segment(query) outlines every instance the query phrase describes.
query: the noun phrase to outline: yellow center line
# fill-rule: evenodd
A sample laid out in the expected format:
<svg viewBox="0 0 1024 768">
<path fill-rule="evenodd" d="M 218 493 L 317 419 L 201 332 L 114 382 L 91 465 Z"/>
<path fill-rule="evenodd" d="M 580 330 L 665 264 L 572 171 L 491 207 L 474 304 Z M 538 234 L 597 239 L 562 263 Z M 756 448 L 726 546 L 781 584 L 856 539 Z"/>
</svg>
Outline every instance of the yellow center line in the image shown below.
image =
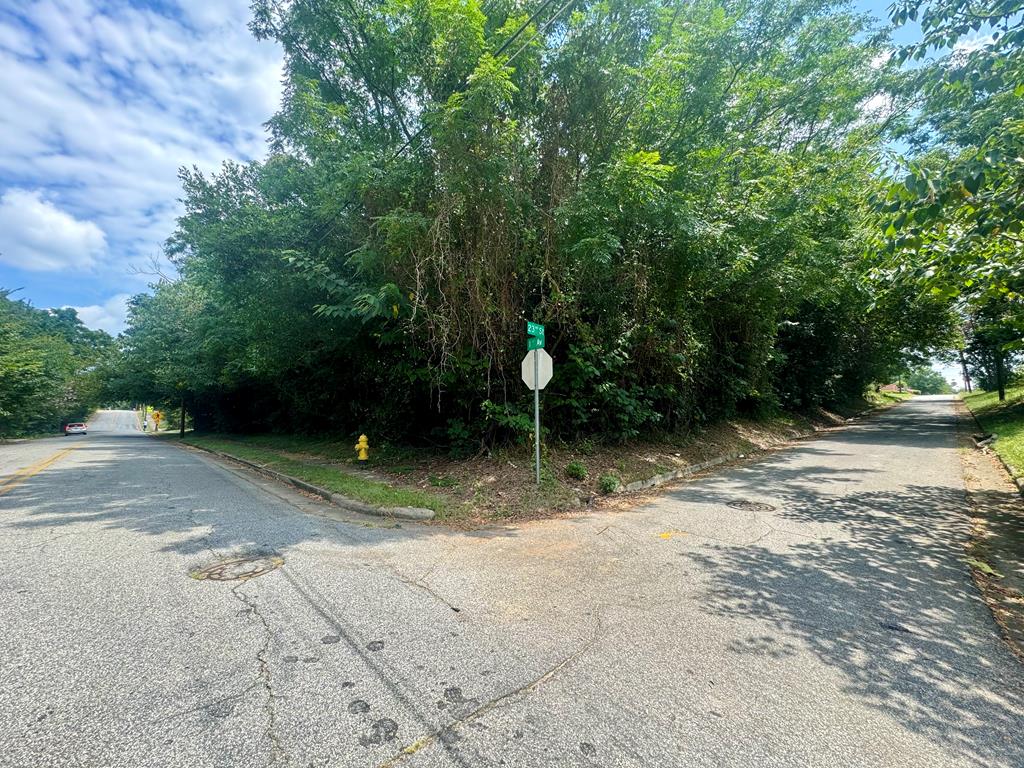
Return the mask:
<svg viewBox="0 0 1024 768">
<path fill-rule="evenodd" d="M 74 446 L 60 450 L 53 454 L 31 465 L 16 472 L 0 484 L 0 497 L 26 480 L 39 473 L 59 460 L 75 449 L 80 446 Z"/>
</svg>

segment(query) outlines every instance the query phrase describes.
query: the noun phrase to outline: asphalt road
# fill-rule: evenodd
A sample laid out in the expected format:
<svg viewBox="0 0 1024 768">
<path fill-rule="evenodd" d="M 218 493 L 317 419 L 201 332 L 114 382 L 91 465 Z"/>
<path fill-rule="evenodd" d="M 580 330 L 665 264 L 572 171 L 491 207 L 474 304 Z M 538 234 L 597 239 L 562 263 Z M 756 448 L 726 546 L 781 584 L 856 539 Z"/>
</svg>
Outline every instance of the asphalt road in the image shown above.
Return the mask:
<svg viewBox="0 0 1024 768">
<path fill-rule="evenodd" d="M 1024 767 L 1024 669 L 1003 644 L 962 560 L 968 528 L 950 402 L 922 397 L 866 422 L 677 488 L 635 511 L 595 513 L 465 534 L 431 526 L 330 518 L 323 506 L 139 433 L 130 413 L 102 412 L 84 438 L 55 438 L 0 447 L 0 766 L 497 766 L 901 766 Z M 246 581 L 198 580 L 189 573 L 231 557 L 259 553 L 270 572 Z M 742 500 L 775 508 L 738 509 L 728 505 Z"/>
</svg>

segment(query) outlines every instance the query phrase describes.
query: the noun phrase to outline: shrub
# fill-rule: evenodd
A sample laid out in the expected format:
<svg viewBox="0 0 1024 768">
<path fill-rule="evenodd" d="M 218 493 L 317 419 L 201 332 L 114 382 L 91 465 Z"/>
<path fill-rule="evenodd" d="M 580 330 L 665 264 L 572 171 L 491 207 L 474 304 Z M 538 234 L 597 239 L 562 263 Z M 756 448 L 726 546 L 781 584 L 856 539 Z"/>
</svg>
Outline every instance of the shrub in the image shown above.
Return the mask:
<svg viewBox="0 0 1024 768">
<path fill-rule="evenodd" d="M 612 474 L 606 474 L 601 476 L 598 483 L 600 492 L 607 495 L 613 493 L 619 488 L 620 482 L 619 478 Z"/>
<path fill-rule="evenodd" d="M 576 461 L 572 461 L 566 465 L 565 470 L 566 475 L 571 478 L 577 480 L 582 480 L 586 479 L 588 472 L 586 467 L 582 462 Z"/>
<path fill-rule="evenodd" d="M 445 488 L 451 488 L 455 487 L 459 484 L 456 478 L 446 475 L 430 475 L 428 479 L 431 486 Z"/>
</svg>

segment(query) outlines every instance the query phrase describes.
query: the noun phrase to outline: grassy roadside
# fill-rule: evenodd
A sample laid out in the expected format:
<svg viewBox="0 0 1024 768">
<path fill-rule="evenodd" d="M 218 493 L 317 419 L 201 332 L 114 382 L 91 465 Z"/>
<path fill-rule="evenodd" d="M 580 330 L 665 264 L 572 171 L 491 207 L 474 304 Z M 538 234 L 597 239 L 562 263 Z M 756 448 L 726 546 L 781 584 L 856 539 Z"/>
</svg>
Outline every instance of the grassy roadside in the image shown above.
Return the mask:
<svg viewBox="0 0 1024 768">
<path fill-rule="evenodd" d="M 440 518 L 448 512 L 446 501 L 437 495 L 400 487 L 363 475 L 361 470 L 330 462 L 330 457 L 309 453 L 310 446 L 303 446 L 302 438 L 294 437 L 278 440 L 273 435 L 265 438 L 271 445 L 266 445 L 258 438 L 199 435 L 187 434 L 183 442 L 224 453 L 262 465 L 269 469 L 288 475 L 359 501 L 381 507 L 420 507 L 434 510 Z M 284 443 L 292 450 L 287 451 L 275 449 L 274 442 Z M 306 448 L 300 455 L 290 452 L 300 448 Z"/>
<path fill-rule="evenodd" d="M 813 417 L 778 414 L 763 419 L 735 419 L 710 425 L 702 429 L 623 444 L 606 444 L 583 439 L 572 443 L 552 442 L 542 448 L 542 484 L 536 486 L 531 446 L 514 446 L 460 459 L 432 451 L 376 445 L 371 434 L 371 458 L 368 471 L 357 468 L 352 439 L 296 435 L 186 435 L 184 442 L 248 460 L 363 502 L 384 507 L 412 506 L 433 509 L 438 520 L 469 527 L 495 521 L 522 521 L 567 512 L 593 502 L 626 485 L 731 453 L 749 454 L 772 449 L 819 429 L 843 423 L 845 417 L 873 407 L 889 407 L 910 396 L 871 392 L 882 396 L 852 403 L 838 413 L 821 412 Z M 161 439 L 178 440 L 176 436 L 161 434 Z"/>
<path fill-rule="evenodd" d="M 870 391 L 865 394 L 864 398 L 870 406 L 879 407 L 884 407 L 891 406 L 912 398 L 914 394 L 907 392 L 878 392 Z"/>
<path fill-rule="evenodd" d="M 992 447 L 1011 469 L 1015 477 L 1024 476 L 1024 385 L 1007 389 L 1005 402 L 999 403 L 997 392 L 976 392 L 962 396 L 963 400 L 986 432 L 993 433 L 999 436 Z"/>
</svg>

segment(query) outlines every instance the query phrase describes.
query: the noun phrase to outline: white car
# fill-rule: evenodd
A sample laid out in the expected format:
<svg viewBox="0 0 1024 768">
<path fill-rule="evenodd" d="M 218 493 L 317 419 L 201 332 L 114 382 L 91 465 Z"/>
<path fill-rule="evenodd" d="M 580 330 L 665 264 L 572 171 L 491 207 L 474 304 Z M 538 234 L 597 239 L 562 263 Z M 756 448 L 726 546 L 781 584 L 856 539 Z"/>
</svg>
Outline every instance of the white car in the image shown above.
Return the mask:
<svg viewBox="0 0 1024 768">
<path fill-rule="evenodd" d="M 87 435 L 87 426 L 83 423 L 69 423 L 64 428 L 65 436 L 76 434 Z"/>
</svg>

